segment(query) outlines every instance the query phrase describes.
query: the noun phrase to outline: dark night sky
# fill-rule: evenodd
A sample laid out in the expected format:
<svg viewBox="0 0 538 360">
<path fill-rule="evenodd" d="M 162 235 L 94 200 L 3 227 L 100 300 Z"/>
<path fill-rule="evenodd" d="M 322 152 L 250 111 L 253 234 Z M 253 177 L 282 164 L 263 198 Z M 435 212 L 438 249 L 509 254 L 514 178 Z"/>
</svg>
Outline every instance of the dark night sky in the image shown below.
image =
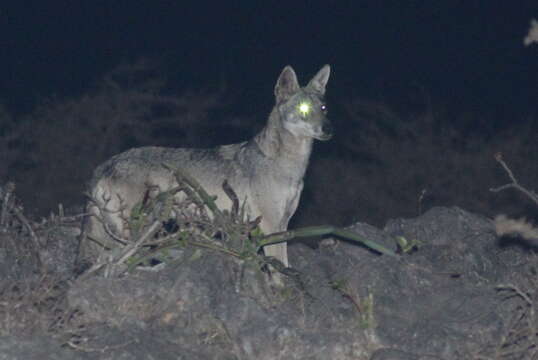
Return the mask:
<svg viewBox="0 0 538 360">
<path fill-rule="evenodd" d="M 504 1 L 316 1 L 228 1 L 224 2 L 146 1 L 21 1 L 16 5 L 0 5 L 0 98 L 12 111 L 29 110 L 36 98 L 53 94 L 71 96 L 82 92 L 105 73 L 121 63 L 133 62 L 141 57 L 155 58 L 163 61 L 177 88 L 215 88 L 224 76 L 230 87 L 246 93 L 255 93 L 253 103 L 272 101 L 271 91 L 278 73 L 285 64 L 292 64 L 303 82 L 327 62 L 334 67 L 329 91 L 335 96 L 351 93 L 375 98 L 388 93 L 394 94 L 416 85 L 423 87 L 434 97 L 480 110 L 510 113 L 535 109 L 538 92 L 538 46 L 524 47 L 522 41 L 528 30 L 531 18 L 538 18 L 538 2 L 534 0 Z"/>
</svg>

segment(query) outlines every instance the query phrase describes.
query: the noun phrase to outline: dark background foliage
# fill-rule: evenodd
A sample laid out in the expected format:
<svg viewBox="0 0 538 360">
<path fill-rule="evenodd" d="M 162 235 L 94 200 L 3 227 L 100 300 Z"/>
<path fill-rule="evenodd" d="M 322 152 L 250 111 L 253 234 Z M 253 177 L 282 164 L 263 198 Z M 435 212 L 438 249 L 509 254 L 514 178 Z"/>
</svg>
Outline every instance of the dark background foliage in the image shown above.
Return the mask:
<svg viewBox="0 0 538 360">
<path fill-rule="evenodd" d="M 515 193 L 491 193 L 488 188 L 504 184 L 508 178 L 492 157 L 500 150 L 522 183 L 532 189 L 538 182 L 536 97 L 538 93 L 537 46 L 522 46 L 531 18 L 538 16 L 535 2 L 474 1 L 402 2 L 384 1 L 328 2 L 140 2 L 114 1 L 68 2 L 55 1 L 5 5 L 0 10 L 0 102 L 0 180 L 13 180 L 28 211 L 44 216 L 60 202 L 70 207 L 82 203 L 84 186 L 95 166 L 113 154 L 134 146 L 150 145 L 203 147 L 245 140 L 262 127 L 274 101 L 272 89 L 281 68 L 288 64 L 293 65 L 303 83 L 327 62 L 333 66 L 327 97 L 337 136 L 331 142 L 316 144 L 300 208 L 292 225 L 327 223 L 342 225 L 359 220 L 381 225 L 390 217 L 416 215 L 435 205 L 455 205 L 490 215 L 501 212 L 532 216 L 531 203 Z"/>
</svg>

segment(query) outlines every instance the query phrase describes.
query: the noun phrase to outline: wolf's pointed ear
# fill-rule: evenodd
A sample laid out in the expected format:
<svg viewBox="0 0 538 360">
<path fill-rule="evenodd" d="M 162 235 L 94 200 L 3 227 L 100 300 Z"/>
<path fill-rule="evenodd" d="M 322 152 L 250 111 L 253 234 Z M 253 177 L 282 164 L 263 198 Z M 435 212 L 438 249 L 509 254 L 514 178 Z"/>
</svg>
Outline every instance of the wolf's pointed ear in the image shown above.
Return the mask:
<svg viewBox="0 0 538 360">
<path fill-rule="evenodd" d="M 325 90 L 330 74 L 330 65 L 325 65 L 310 81 L 307 86 L 307 88 L 311 89 L 323 95 L 325 94 Z"/>
<path fill-rule="evenodd" d="M 298 83 L 297 77 L 292 67 L 288 65 L 284 68 L 279 77 L 275 86 L 274 92 L 276 97 L 277 103 L 288 100 L 294 93 L 298 91 L 300 87 Z"/>
</svg>

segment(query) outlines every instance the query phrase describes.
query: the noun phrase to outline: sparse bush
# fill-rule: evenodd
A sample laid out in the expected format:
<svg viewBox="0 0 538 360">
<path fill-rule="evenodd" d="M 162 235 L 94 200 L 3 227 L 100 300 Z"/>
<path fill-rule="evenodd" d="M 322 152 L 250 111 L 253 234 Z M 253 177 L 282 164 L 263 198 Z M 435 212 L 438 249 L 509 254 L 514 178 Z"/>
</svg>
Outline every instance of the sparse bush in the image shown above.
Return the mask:
<svg viewBox="0 0 538 360">
<path fill-rule="evenodd" d="M 148 145 L 175 146 L 209 146 L 214 139 L 204 132 L 218 120 L 208 115 L 223 105 L 222 97 L 217 93 L 199 93 L 187 92 L 180 96 L 163 95 L 164 82 L 145 61 L 133 65 L 119 67 L 107 75 L 88 92 L 76 98 L 60 99 L 53 97 L 44 100 L 29 114 L 15 120 L 0 107 L 0 121 L 6 124 L 4 132 L 0 134 L 0 148 L 5 165 L 0 177 L 14 181 L 18 184 L 20 196 L 31 212 L 42 214 L 48 212 L 53 204 L 60 202 L 68 205 L 81 204 L 85 183 L 90 179 L 93 169 L 106 158 L 132 147 Z M 239 127 L 236 121 L 230 127 Z"/>
<path fill-rule="evenodd" d="M 65 296 L 68 286 L 67 280 L 73 277 L 74 262 L 78 245 L 76 241 L 79 219 L 74 217 L 57 216 L 38 223 L 25 216 L 21 203 L 15 196 L 15 187 L 13 183 L 0 186 L 0 300 L 0 336 L 13 336 L 30 335 L 57 330 L 62 327 L 67 317 Z"/>
<path fill-rule="evenodd" d="M 538 127 L 538 122 L 534 117 L 504 129 L 496 129 L 486 121 L 473 114 L 452 115 L 441 107 L 427 104 L 421 111 L 401 115 L 386 104 L 350 98 L 342 108 L 344 112 L 336 122 L 347 122 L 346 131 L 336 131 L 336 139 L 326 154 L 316 153 L 307 174 L 305 197 L 312 201 L 299 211 L 297 222 L 302 225 L 321 222 L 342 225 L 358 221 L 381 225 L 390 217 L 413 217 L 434 206 L 457 206 L 493 216 L 501 209 L 505 213 L 517 215 L 529 214 L 529 208 L 524 204 L 514 202 L 512 197 L 502 194 L 493 195 L 488 191 L 503 175 L 491 157 L 500 150 L 517 165 L 525 179 L 530 182 L 538 182 L 538 164 L 535 160 L 538 146 L 535 135 Z"/>
</svg>

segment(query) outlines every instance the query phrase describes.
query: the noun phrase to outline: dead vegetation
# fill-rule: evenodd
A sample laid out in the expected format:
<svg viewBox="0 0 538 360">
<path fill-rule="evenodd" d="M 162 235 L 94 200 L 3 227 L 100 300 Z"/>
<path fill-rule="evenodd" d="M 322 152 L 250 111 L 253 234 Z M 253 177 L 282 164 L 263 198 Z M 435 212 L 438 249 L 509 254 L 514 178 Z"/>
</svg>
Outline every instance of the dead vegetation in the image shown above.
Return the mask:
<svg viewBox="0 0 538 360">
<path fill-rule="evenodd" d="M 422 261 L 431 261 L 434 267 L 440 261 L 429 259 L 440 251 L 447 252 L 441 258 L 452 264 L 451 256 L 463 260 L 458 276 L 491 288 L 486 278 L 496 268 L 487 263 L 486 273 L 474 274 L 485 269 L 462 256 L 461 252 L 479 254 L 480 246 L 488 246 L 483 256 L 492 261 L 497 255 L 487 229 L 492 224 L 479 217 L 462 214 L 458 209 L 448 224 L 439 215 L 433 215 L 432 229 L 446 226 L 442 233 L 400 233 L 394 223 L 389 234 L 366 225 L 365 233 L 328 227 L 314 227 L 277 234 L 261 234 L 257 228 L 259 219 L 247 219 L 234 191 L 225 182 L 224 187 L 234 206 L 228 211 L 217 208 L 213 199 L 187 174 L 176 171 L 178 186 L 153 198 L 148 196 L 133 211 L 129 219 L 132 239 L 118 239 L 118 246 L 79 276 L 75 277 L 77 229 L 73 224 L 86 214 L 66 215 L 62 208 L 46 219 L 35 221 L 25 216 L 22 206 L 15 196 L 13 184 L 8 184 L 1 189 L 1 230 L 2 272 L 0 314 L 2 336 L 47 334 L 74 351 L 90 354 L 113 354 L 132 350 L 146 335 L 123 333 L 151 327 L 165 326 L 188 332 L 175 335 L 191 341 L 213 351 L 225 351 L 248 358 L 239 339 L 243 336 L 231 321 L 223 322 L 214 314 L 207 314 L 206 303 L 220 292 L 244 296 L 255 304 L 269 322 L 281 311 L 307 329 L 315 329 L 323 321 L 344 323 L 354 329 L 352 339 L 363 335 L 357 354 L 374 351 L 391 339 L 395 318 L 395 306 L 405 313 L 412 309 L 416 316 L 423 316 L 414 303 L 435 304 L 431 299 L 409 294 L 408 285 L 419 292 L 427 284 L 439 283 L 439 287 L 426 294 L 433 297 L 446 286 L 456 286 L 447 293 L 458 294 L 459 285 L 433 268 L 427 269 Z M 531 283 L 524 283 L 517 277 L 495 277 L 512 280 L 495 284 L 504 307 L 500 312 L 507 314 L 503 337 L 471 356 L 483 360 L 532 359 L 537 349 L 536 318 L 536 300 Z M 390 257 L 369 257 L 344 244 L 317 252 L 321 258 L 307 265 L 306 273 L 284 267 L 273 260 L 260 255 L 261 246 L 274 241 L 287 241 L 296 236 L 354 233 L 351 239 L 376 250 L 371 244 L 388 244 L 389 238 L 414 239 L 422 245 L 414 252 L 403 251 L 404 262 Z M 268 286 L 261 269 L 268 264 L 288 275 L 290 287 L 276 296 Z M 482 243 L 464 241 L 450 249 L 431 247 L 431 236 L 445 236 L 451 232 L 466 231 Z M 453 330 L 468 334 L 477 326 L 465 319 Z M 471 307 L 464 311 L 481 311 L 484 303 L 493 304 L 497 301 L 484 293 L 479 308 Z M 298 256 L 298 266 L 303 268 L 310 253 L 300 250 Z M 425 331 L 410 316 L 409 331 Z M 430 319 L 442 327 L 450 325 L 435 315 Z M 463 216 L 468 216 L 469 225 L 457 230 Z M 394 277 L 408 279 L 397 286 L 391 285 Z M 173 196 L 184 193 L 184 202 L 175 202 Z M 329 316 L 308 315 L 311 311 L 333 314 Z M 232 292 L 221 290 L 224 283 L 232 285 Z M 233 312 L 235 299 L 225 305 Z M 461 311 L 452 309 L 447 314 L 455 316 Z M 396 300 L 387 299 L 387 290 L 394 295 Z M 172 271 L 159 272 L 142 270 L 162 270 L 163 266 Z M 347 317 L 338 315 L 344 306 Z M 426 219 L 418 228 L 430 226 Z M 441 339 L 447 337 L 441 332 L 434 334 Z M 437 314 L 439 310 L 430 310 L 424 314 Z M 482 326 L 495 325 L 487 320 Z M 445 265 L 440 265 L 445 275 Z"/>
<path fill-rule="evenodd" d="M 534 241 L 536 243 L 538 240 L 538 230 L 534 225 L 523 218 L 517 220 L 508 218 L 506 215 L 498 215 L 495 219 L 495 223 L 497 235 L 502 236 L 518 236 L 530 241 Z M 521 185 L 519 183 L 512 171 L 504 161 L 501 153 L 497 153 L 495 156 L 496 161 L 500 164 L 508 175 L 511 182 L 506 184 L 489 190 L 493 192 L 499 192 L 508 189 L 515 189 L 523 194 L 538 206 L 538 195 L 535 191 L 527 189 Z"/>
<path fill-rule="evenodd" d="M 497 285 L 496 289 L 507 305 L 512 307 L 512 315 L 499 342 L 489 356 L 477 355 L 475 359 L 488 360 L 520 359 L 529 360 L 536 359 L 538 352 L 538 320 L 537 316 L 538 308 L 538 299 L 536 291 L 538 287 L 537 274 L 534 267 L 538 259 L 535 254 L 532 269 L 533 277 L 521 276 L 518 282 Z M 518 219 L 511 219 L 504 215 L 497 215 L 494 220 L 496 234 L 500 237 L 510 237 L 528 240 L 535 250 L 538 239 L 538 229 L 524 218 Z M 524 194 L 526 198 L 538 205 L 538 196 L 534 190 L 528 189 L 520 184 L 513 172 L 503 158 L 502 153 L 495 153 L 495 160 L 499 163 L 510 179 L 510 183 L 490 189 L 491 192 L 498 192 L 510 189 L 514 189 Z"/>
<path fill-rule="evenodd" d="M 316 226 L 270 234 L 263 234 L 258 226 L 262 216 L 250 220 L 245 211 L 245 203 L 240 203 L 235 192 L 225 180 L 222 186 L 224 191 L 232 202 L 232 208 L 228 210 L 219 209 L 215 202 L 215 198 L 207 193 L 194 178 L 181 169 L 172 168 L 167 164 L 163 164 L 174 172 L 178 186 L 161 193 L 152 199 L 149 195 L 144 196 L 142 202 L 134 207 L 129 218 L 123 219 L 129 230 L 129 238 L 123 238 L 114 231 L 103 214 L 106 210 L 100 207 L 98 219 L 109 236 L 115 241 L 116 247 L 103 252 L 99 259 L 78 278 L 83 279 L 98 271 L 106 277 L 114 277 L 122 275 L 138 266 L 157 267 L 174 262 L 174 249 L 193 247 L 216 251 L 241 260 L 251 262 L 260 270 L 269 266 L 286 275 L 291 271 L 275 258 L 262 256 L 262 246 L 290 241 L 299 238 L 328 235 L 332 235 L 362 244 L 380 253 L 396 257 L 394 252 L 382 245 L 359 236 L 350 231 L 329 226 Z M 85 239 L 83 233 L 83 241 L 99 241 L 99 239 Z M 90 199 L 95 205 L 101 202 Z M 149 194 L 150 188 L 145 193 Z"/>
<path fill-rule="evenodd" d="M 0 271 L 3 275 L 0 279 L 0 335 L 31 335 L 37 333 L 52 333 L 61 331 L 70 315 L 67 310 L 65 298 L 69 280 L 73 277 L 73 269 L 77 245 L 75 241 L 78 231 L 79 216 L 52 215 L 47 219 L 37 222 L 25 217 L 22 205 L 15 196 L 15 184 L 9 183 L 0 187 L 1 208 L 0 213 Z"/>
</svg>

